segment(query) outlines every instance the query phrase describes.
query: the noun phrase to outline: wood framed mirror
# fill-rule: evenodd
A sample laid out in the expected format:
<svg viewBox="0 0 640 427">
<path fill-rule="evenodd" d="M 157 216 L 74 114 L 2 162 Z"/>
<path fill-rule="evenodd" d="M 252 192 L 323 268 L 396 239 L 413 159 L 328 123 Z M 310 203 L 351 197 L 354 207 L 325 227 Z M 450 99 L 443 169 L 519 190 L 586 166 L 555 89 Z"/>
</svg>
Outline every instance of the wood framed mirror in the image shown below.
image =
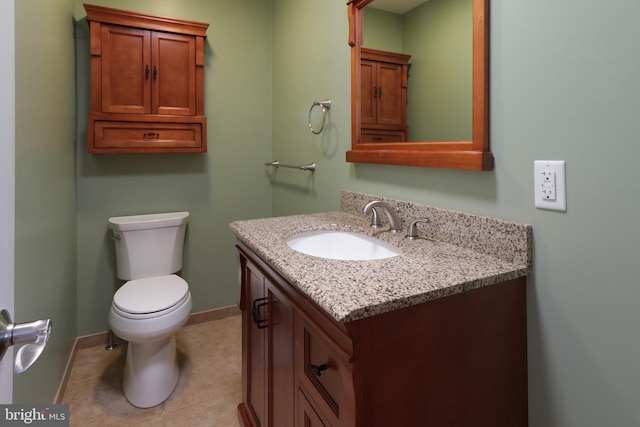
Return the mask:
<svg viewBox="0 0 640 427">
<path fill-rule="evenodd" d="M 348 4 L 349 30 L 349 44 L 351 48 L 352 118 L 352 148 L 346 154 L 347 162 L 399 165 L 483 171 L 493 170 L 494 160 L 489 147 L 489 97 L 488 92 L 489 0 L 468 0 L 472 19 L 470 23 L 472 36 L 470 70 L 455 70 L 469 73 L 470 87 L 469 135 L 465 137 L 438 137 L 434 139 L 413 141 L 406 136 L 413 132 L 406 122 L 390 126 L 385 125 L 383 118 L 381 124 L 367 125 L 363 128 L 363 109 L 365 122 L 370 123 L 370 113 L 372 109 L 369 97 L 384 99 L 390 91 L 384 92 L 384 83 L 369 88 L 366 83 L 376 71 L 372 71 L 363 65 L 369 60 L 381 62 L 398 62 L 404 74 L 400 76 L 401 88 L 393 97 L 394 107 L 387 106 L 387 111 L 392 111 L 400 118 L 407 105 L 407 87 L 411 88 L 412 80 L 411 73 L 406 73 L 416 65 L 410 63 L 408 52 L 388 52 L 364 48 L 363 31 L 366 7 L 375 0 L 350 0 Z M 412 114 L 420 116 L 423 112 L 413 107 Z M 384 78 L 384 71 L 379 71 L 380 75 Z"/>
</svg>

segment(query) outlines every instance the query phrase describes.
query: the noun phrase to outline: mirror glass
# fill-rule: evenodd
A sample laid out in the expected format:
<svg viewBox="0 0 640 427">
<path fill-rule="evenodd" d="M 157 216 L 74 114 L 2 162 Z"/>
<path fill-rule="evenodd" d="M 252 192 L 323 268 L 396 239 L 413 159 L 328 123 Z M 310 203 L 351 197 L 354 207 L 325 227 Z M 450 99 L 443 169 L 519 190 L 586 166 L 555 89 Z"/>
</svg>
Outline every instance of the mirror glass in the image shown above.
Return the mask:
<svg viewBox="0 0 640 427">
<path fill-rule="evenodd" d="M 352 48 L 352 149 L 347 152 L 347 162 L 374 163 L 475 170 L 493 170 L 493 156 L 489 150 L 488 135 L 488 0 L 352 0 L 348 3 L 350 28 L 349 43 Z"/>
<path fill-rule="evenodd" d="M 387 0 L 376 0 L 365 7 L 363 23 L 363 48 L 399 53 L 409 55 L 406 91 L 406 111 L 407 141 L 471 140 L 472 114 L 472 0 L 416 0 L 408 3 L 402 9 L 396 0 L 387 6 Z"/>
</svg>

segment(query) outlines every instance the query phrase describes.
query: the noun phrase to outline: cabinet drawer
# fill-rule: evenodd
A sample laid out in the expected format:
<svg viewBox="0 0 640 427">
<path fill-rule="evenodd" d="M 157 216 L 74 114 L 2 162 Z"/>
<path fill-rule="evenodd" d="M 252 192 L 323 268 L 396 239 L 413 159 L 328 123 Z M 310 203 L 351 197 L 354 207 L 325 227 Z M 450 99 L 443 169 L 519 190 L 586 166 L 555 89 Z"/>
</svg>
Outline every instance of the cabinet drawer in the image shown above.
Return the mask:
<svg viewBox="0 0 640 427">
<path fill-rule="evenodd" d="M 361 141 L 364 143 L 379 142 L 383 143 L 392 142 L 405 142 L 407 138 L 405 130 L 389 130 L 367 129 L 361 129 Z"/>
<path fill-rule="evenodd" d="M 94 147 L 99 148 L 141 148 L 164 147 L 185 147 L 198 148 L 202 146 L 202 128 L 200 123 L 151 123 L 96 121 Z"/>
<path fill-rule="evenodd" d="M 341 361 L 338 350 L 325 339 L 322 334 L 306 322 L 302 322 L 301 335 L 299 339 L 301 353 L 298 359 L 298 376 L 301 382 L 309 391 L 316 401 L 325 403 L 337 419 L 340 415 L 342 369 L 345 369 Z"/>
<path fill-rule="evenodd" d="M 298 389 L 298 403 L 297 426 L 306 427 L 331 427 L 331 423 L 330 425 L 329 422 L 325 422 L 318 414 L 312 405 L 302 391 L 303 390 Z"/>
</svg>

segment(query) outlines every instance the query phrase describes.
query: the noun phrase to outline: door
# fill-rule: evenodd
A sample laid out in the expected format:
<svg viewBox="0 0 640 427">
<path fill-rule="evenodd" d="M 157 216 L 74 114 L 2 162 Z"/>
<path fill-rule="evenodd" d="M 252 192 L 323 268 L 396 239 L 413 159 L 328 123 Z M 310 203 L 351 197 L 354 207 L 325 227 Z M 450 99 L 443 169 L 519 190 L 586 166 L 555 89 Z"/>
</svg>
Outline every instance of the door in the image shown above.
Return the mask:
<svg viewBox="0 0 640 427">
<path fill-rule="evenodd" d="M 153 78 L 150 47 L 150 31 L 112 25 L 101 25 L 102 57 L 102 112 L 107 113 L 142 114 L 151 114 L 151 102 L 150 83 Z"/>
<path fill-rule="evenodd" d="M 264 283 L 264 276 L 248 261 L 241 256 L 242 284 L 246 298 L 246 306 L 243 315 L 243 372 L 247 375 L 243 380 L 243 399 L 252 424 L 256 427 L 267 427 L 267 408 L 266 347 L 267 333 L 265 321 L 266 317 L 266 301 Z"/>
<path fill-rule="evenodd" d="M 152 60 L 153 64 L 152 97 L 152 113 L 163 115 L 196 115 L 196 73 L 195 38 L 190 36 L 158 32 L 152 32 Z"/>
<path fill-rule="evenodd" d="M 15 38 L 14 1 L 1 1 L 0 6 L 0 41 L 0 75 L 0 133 L 0 305 L 14 314 L 14 245 L 15 225 L 14 221 L 15 199 L 15 102 Z M 10 348 L 0 362 L 0 404 L 12 403 L 13 395 L 13 352 Z"/>
<path fill-rule="evenodd" d="M 376 102 L 375 98 L 377 93 L 376 70 L 376 61 L 361 60 L 361 67 L 361 124 L 372 124 L 376 123 Z"/>
<path fill-rule="evenodd" d="M 402 93 L 402 79 L 403 69 L 402 65 L 380 62 L 377 68 L 377 80 L 378 84 L 376 120 L 378 124 L 399 125 L 403 125 L 403 109 L 401 93 Z"/>
</svg>

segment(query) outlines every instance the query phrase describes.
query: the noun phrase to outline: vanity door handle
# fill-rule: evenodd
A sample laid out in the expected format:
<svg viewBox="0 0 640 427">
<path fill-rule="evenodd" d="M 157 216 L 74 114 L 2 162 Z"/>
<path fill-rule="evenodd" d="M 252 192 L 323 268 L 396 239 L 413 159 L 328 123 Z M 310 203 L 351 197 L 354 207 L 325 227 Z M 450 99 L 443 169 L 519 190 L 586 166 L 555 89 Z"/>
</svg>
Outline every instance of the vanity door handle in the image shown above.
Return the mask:
<svg viewBox="0 0 640 427">
<path fill-rule="evenodd" d="M 319 365 L 310 364 L 309 367 L 309 371 L 314 375 L 318 377 L 320 377 L 322 371 L 326 370 L 331 366 L 327 363 Z"/>
<path fill-rule="evenodd" d="M 252 315 L 253 321 L 259 329 L 263 329 L 268 327 L 267 319 L 263 318 L 260 309 L 263 307 L 268 305 L 268 298 L 264 297 L 265 298 L 259 298 L 254 300 L 253 302 Z"/>
<path fill-rule="evenodd" d="M 149 71 L 150 73 L 149 66 L 147 63 L 145 70 L 145 80 L 148 80 L 149 76 Z"/>
</svg>

